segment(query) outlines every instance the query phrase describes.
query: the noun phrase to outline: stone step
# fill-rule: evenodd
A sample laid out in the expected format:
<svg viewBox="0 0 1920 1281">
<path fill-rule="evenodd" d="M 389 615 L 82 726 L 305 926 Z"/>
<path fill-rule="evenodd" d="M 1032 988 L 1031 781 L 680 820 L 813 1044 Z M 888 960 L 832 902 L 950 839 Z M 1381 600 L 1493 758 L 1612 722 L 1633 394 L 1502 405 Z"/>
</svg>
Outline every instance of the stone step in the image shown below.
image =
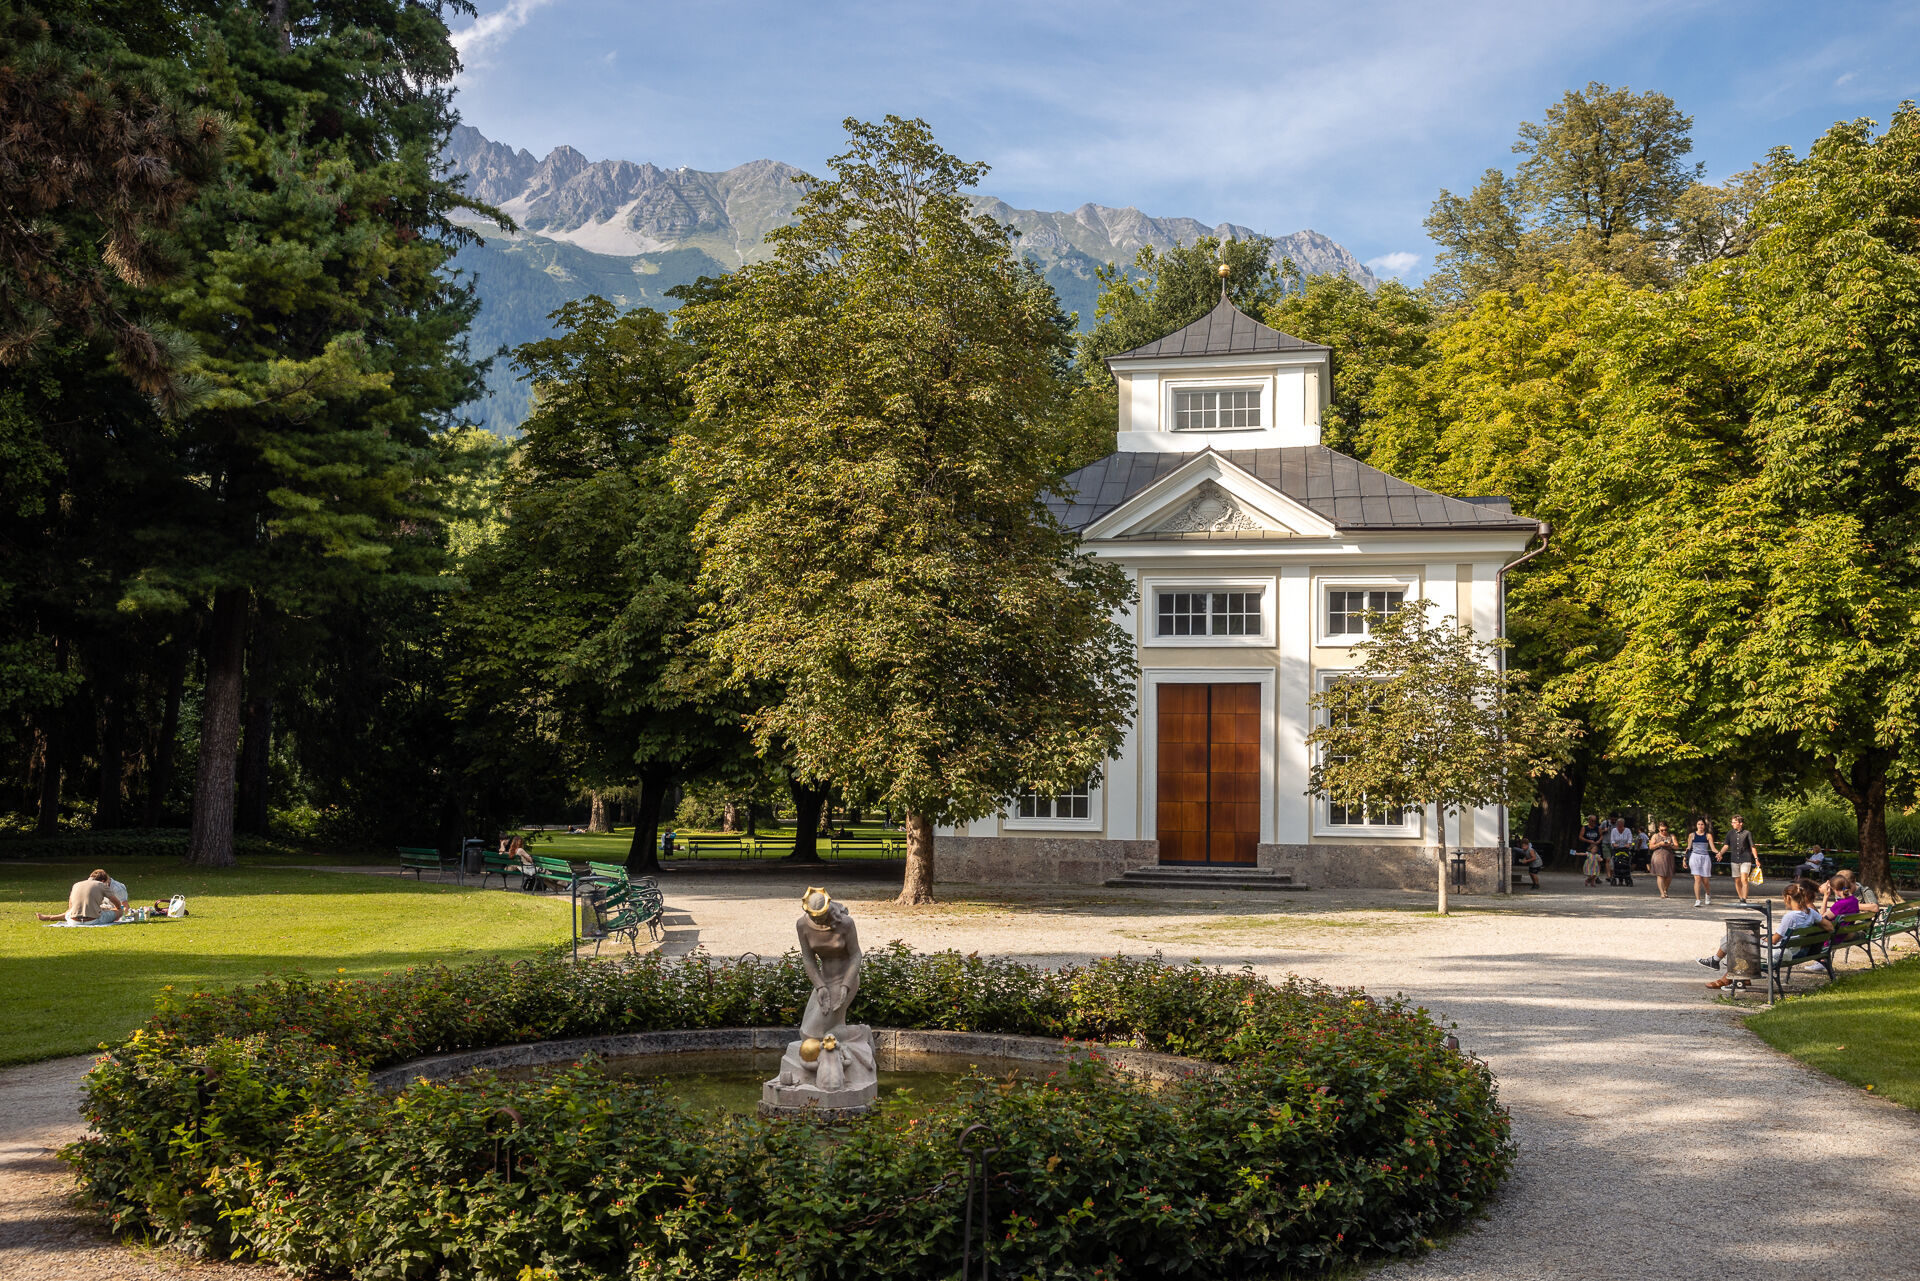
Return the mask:
<svg viewBox="0 0 1920 1281">
<path fill-rule="evenodd" d="M 1133 869 L 1105 882 L 1106 886 L 1173 886 L 1197 889 L 1234 889 L 1279 892 L 1308 890 L 1306 885 L 1295 883 L 1290 875 L 1256 868 L 1221 866 L 1187 866 L 1162 865 Z"/>
</svg>

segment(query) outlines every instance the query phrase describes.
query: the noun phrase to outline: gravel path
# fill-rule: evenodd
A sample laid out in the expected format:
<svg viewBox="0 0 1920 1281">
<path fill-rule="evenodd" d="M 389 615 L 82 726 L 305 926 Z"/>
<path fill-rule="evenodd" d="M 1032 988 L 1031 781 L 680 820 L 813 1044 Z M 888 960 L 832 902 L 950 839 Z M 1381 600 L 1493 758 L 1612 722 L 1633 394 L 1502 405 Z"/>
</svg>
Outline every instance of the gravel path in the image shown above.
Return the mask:
<svg viewBox="0 0 1920 1281">
<path fill-rule="evenodd" d="M 1714 945 L 1724 912 L 1657 899 L 1650 889 L 1581 891 L 1577 876 L 1548 876 L 1548 889 L 1507 900 L 1471 898 L 1448 920 L 1431 916 L 1429 895 L 1396 892 L 1198 893 L 1141 889 L 1048 892 L 942 891 L 951 902 L 909 909 L 888 902 L 890 887 L 867 878 L 833 882 L 854 911 L 867 947 L 898 938 L 918 948 L 994 952 L 1053 965 L 1121 951 L 1294 973 L 1410 996 L 1457 1027 L 1462 1044 L 1495 1067 L 1522 1147 L 1518 1170 L 1489 1217 L 1429 1257 L 1374 1273 L 1382 1281 L 1611 1281 L 1615 1279 L 1796 1281 L 1833 1270 L 1855 1281 L 1905 1281 L 1920 1270 L 1920 1116 L 1815 1073 L 1768 1049 L 1701 985 L 1710 975 L 1691 960 Z M 90 1060 L 72 1059 L 0 1072 L 0 1277 L 22 1281 L 175 1276 L 260 1277 L 262 1270 L 186 1264 L 171 1255 L 117 1248 L 64 1202 L 65 1176 L 48 1152 L 78 1133 L 75 1084 Z M 803 874 L 667 875 L 667 950 L 776 954 L 789 946 Z"/>
</svg>

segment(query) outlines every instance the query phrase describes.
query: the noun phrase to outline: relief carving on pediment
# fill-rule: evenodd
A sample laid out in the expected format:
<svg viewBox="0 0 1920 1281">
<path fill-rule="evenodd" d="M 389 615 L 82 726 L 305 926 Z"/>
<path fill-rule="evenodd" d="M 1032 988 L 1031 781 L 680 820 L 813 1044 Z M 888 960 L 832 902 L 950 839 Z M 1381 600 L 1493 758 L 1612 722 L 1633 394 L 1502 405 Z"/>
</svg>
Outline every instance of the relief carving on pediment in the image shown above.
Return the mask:
<svg viewBox="0 0 1920 1281">
<path fill-rule="evenodd" d="M 1161 533 L 1196 533 L 1264 530 L 1265 526 L 1250 516 L 1230 494 L 1213 481 L 1209 480 L 1201 484 L 1185 507 L 1159 527 Z"/>
</svg>

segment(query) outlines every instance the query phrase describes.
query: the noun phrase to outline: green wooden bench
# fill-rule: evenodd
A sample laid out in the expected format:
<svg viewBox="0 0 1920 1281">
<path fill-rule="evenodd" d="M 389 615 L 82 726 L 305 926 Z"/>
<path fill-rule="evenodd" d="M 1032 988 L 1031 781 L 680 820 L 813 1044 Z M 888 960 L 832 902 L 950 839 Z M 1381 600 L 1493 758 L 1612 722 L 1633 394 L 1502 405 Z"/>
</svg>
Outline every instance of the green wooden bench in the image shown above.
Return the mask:
<svg viewBox="0 0 1920 1281">
<path fill-rule="evenodd" d="M 609 938 L 625 937 L 631 951 L 637 953 L 637 934 L 644 928 L 655 941 L 660 937 L 664 907 L 663 896 L 650 877 L 638 880 L 602 881 L 591 886 L 588 900 L 595 919 L 594 937 L 596 957 L 602 944 Z"/>
<path fill-rule="evenodd" d="M 418 879 L 421 872 L 432 871 L 438 874 L 445 870 L 446 862 L 438 849 L 425 847 L 396 847 L 402 872 L 412 871 Z"/>
<path fill-rule="evenodd" d="M 1836 957 L 1857 948 L 1865 951 L 1870 969 L 1875 966 L 1873 947 L 1878 919 L 1881 914 L 1878 910 L 1868 910 L 1835 920 L 1828 949 L 1829 955 Z"/>
<path fill-rule="evenodd" d="M 1780 943 L 1769 948 L 1765 952 L 1770 991 L 1774 995 L 1784 995 L 1793 970 L 1797 967 L 1812 964 L 1822 965 L 1829 980 L 1834 974 L 1829 944 L 1834 934 L 1825 924 L 1817 923 L 1799 927 L 1782 935 Z"/>
<path fill-rule="evenodd" d="M 540 886 L 572 890 L 578 881 L 587 879 L 577 872 L 571 863 L 563 859 L 541 856 L 533 856 L 537 870 L 537 878 Z"/>
<path fill-rule="evenodd" d="M 630 878 L 626 865 L 589 860 L 586 864 L 589 877 L 604 882 L 616 884 L 627 884 Z"/>
<path fill-rule="evenodd" d="M 507 886 L 509 876 L 520 876 L 522 880 L 522 888 L 526 888 L 527 873 L 519 860 L 497 851 L 484 853 L 480 887 L 485 888 L 488 876 L 498 875 L 501 879 L 503 888 Z"/>
<path fill-rule="evenodd" d="M 905 857 L 905 837 L 861 835 L 830 838 L 826 843 L 828 856 L 834 858 L 876 858 Z"/>
<path fill-rule="evenodd" d="M 1916 944 L 1920 946 L 1920 901 L 1911 901 L 1884 908 L 1875 924 L 1873 940 L 1881 949 L 1883 960 L 1890 961 L 1889 943 L 1902 934 L 1912 936 Z"/>
<path fill-rule="evenodd" d="M 696 858 L 707 857 L 742 857 L 746 852 L 744 839 L 736 836 L 714 837 L 691 837 L 681 838 L 676 835 L 674 857 Z"/>
</svg>

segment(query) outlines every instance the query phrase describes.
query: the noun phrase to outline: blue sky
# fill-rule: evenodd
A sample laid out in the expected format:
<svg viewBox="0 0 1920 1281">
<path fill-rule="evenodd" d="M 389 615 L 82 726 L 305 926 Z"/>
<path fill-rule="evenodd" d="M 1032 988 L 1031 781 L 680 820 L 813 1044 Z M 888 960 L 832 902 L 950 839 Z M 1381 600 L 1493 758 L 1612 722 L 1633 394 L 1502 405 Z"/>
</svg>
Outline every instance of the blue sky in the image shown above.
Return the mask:
<svg viewBox="0 0 1920 1281">
<path fill-rule="evenodd" d="M 479 0 L 480 17 L 454 24 L 465 64 L 456 101 L 464 119 L 490 137 L 541 154 L 565 142 L 589 155 L 715 170 L 766 156 L 818 171 L 839 148 L 843 116 L 921 115 L 950 152 L 994 167 L 982 188 L 1020 207 L 1067 209 L 1089 201 L 1285 233 L 1309 226 L 1339 240 L 1382 273 L 1418 280 L 1430 260 L 1421 220 L 1441 186 L 1464 192 L 1489 165 L 1510 166 L 1516 125 L 1590 79 L 1665 92 L 1694 118 L 1695 155 L 1716 179 L 1748 166 L 1778 144 L 1801 151 L 1833 121 L 1865 116 L 1884 121 L 1902 98 L 1920 97 L 1920 4 L 1749 0 L 1396 3 L 1383 0 L 1208 4 L 1035 2 L 749 3 L 740 0 Z"/>
</svg>

